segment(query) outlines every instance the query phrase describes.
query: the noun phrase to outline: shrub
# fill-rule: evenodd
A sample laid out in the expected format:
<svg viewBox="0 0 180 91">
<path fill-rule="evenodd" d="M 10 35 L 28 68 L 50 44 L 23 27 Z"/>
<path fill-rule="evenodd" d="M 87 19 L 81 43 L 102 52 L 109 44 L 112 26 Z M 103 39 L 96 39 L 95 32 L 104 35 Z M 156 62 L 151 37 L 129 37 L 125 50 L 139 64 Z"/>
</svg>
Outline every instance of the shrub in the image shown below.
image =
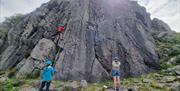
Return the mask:
<svg viewBox="0 0 180 91">
<path fill-rule="evenodd" d="M 5 74 L 5 71 L 0 71 L 0 75 L 1 75 Z"/>
<path fill-rule="evenodd" d="M 0 31 L 0 39 L 6 38 L 5 37 L 7 33 L 1 30 Z"/>
<path fill-rule="evenodd" d="M 0 91 L 18 91 L 18 87 L 17 87 L 13 85 L 15 81 L 13 80 L 9 80 L 5 82 L 0 82 Z"/>
<path fill-rule="evenodd" d="M 21 14 L 16 14 L 10 17 L 6 17 L 5 22 L 4 20 L 3 24 L 10 29 L 11 28 L 15 26 L 21 21 L 24 16 Z"/>
<path fill-rule="evenodd" d="M 26 78 L 31 79 L 35 79 L 39 77 L 40 75 L 40 70 L 36 70 L 30 74 L 28 74 L 27 73 Z"/>
</svg>

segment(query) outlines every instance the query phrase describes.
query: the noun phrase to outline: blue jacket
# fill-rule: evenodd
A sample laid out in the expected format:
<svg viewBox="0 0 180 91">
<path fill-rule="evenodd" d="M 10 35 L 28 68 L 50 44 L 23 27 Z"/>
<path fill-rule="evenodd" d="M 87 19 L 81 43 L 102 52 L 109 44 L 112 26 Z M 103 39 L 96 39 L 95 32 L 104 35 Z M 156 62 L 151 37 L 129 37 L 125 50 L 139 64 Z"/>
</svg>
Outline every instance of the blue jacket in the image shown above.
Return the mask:
<svg viewBox="0 0 180 91">
<path fill-rule="evenodd" d="M 54 73 L 55 75 L 55 69 L 51 66 L 47 66 L 49 67 L 45 67 L 43 70 L 42 77 L 44 82 L 45 81 L 51 81 L 53 78 Z"/>
</svg>

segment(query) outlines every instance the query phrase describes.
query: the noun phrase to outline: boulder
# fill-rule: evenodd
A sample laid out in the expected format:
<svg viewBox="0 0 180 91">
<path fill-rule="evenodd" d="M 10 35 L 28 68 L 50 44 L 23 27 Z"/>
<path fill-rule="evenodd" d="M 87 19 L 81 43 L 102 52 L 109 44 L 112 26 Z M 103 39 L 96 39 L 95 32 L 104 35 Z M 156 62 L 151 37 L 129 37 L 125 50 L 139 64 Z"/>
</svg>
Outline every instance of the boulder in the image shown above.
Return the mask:
<svg viewBox="0 0 180 91">
<path fill-rule="evenodd" d="M 40 80 L 33 80 L 32 82 L 32 86 L 36 88 L 39 88 L 41 86 L 41 82 L 43 81 Z"/>
<path fill-rule="evenodd" d="M 165 23 L 163 21 L 156 18 L 155 17 L 152 21 L 152 27 L 159 29 L 158 31 L 163 32 L 163 31 L 168 32 L 166 31 L 171 31 L 171 28 Z"/>
<path fill-rule="evenodd" d="M 171 88 L 171 90 L 175 91 L 179 91 L 180 89 L 180 83 L 178 82 L 174 82 L 170 88 Z"/>
<path fill-rule="evenodd" d="M 119 87 L 119 91 L 138 91 L 133 89 L 120 88 Z M 118 90 L 110 89 L 108 89 L 106 90 L 104 91 L 116 91 Z M 98 89 L 97 91 L 99 91 Z"/>
<path fill-rule="evenodd" d="M 143 82 L 146 83 L 152 83 L 152 80 L 150 79 L 143 79 Z"/>
<path fill-rule="evenodd" d="M 6 77 L 0 77 L 0 82 L 4 82 L 8 80 L 10 78 Z"/>
<path fill-rule="evenodd" d="M 180 75 L 180 70 L 175 70 L 175 73 L 178 75 Z"/>
<path fill-rule="evenodd" d="M 81 80 L 80 84 L 81 88 L 82 86 L 83 88 L 88 86 L 88 84 L 86 80 Z"/>
<path fill-rule="evenodd" d="M 43 38 L 44 39 L 41 39 L 32 51 L 30 56 L 35 59 L 39 60 L 43 60 L 43 57 L 46 56 L 47 57 L 49 55 L 55 56 L 56 50 L 56 46 L 52 40 L 47 39 Z"/>
<path fill-rule="evenodd" d="M 180 80 L 180 76 L 177 76 L 177 79 Z"/>
<path fill-rule="evenodd" d="M 55 56 L 56 49 L 55 51 L 56 47 L 53 41 L 52 41 L 48 39 L 42 38 L 44 39 L 41 39 L 32 51 L 30 57 L 26 60 L 22 60 L 26 63 L 21 64 L 23 63 L 21 63 L 18 65 L 22 65 L 16 77 L 23 77 L 29 74 L 31 74 L 33 75 L 32 71 L 33 72 L 35 72 L 36 68 L 38 70 L 43 68 L 44 66 L 44 59 L 49 57 L 50 54 L 52 58 L 53 57 Z"/>
<path fill-rule="evenodd" d="M 70 85 L 71 91 L 78 91 L 78 86 L 79 88 L 77 81 L 74 81 L 70 83 Z"/>
<path fill-rule="evenodd" d="M 169 83 L 167 82 L 172 82 L 177 78 L 173 76 L 165 76 L 162 78 L 162 82 L 164 82 Z"/>
<path fill-rule="evenodd" d="M 18 91 L 37 91 L 39 90 L 35 88 L 30 86 L 25 86 Z"/>
<path fill-rule="evenodd" d="M 157 34 L 157 37 L 162 38 L 163 37 L 170 36 L 174 35 L 175 32 L 171 30 L 171 28 L 164 22 L 163 21 L 156 18 L 155 17 L 152 21 L 152 27 L 153 33 Z"/>
<path fill-rule="evenodd" d="M 78 88 L 78 84 L 77 81 L 74 81 L 70 83 L 70 86 L 73 88 L 77 89 Z"/>
<path fill-rule="evenodd" d="M 27 75 L 31 75 L 33 71 L 34 71 L 36 66 L 37 66 L 39 62 L 35 60 L 30 57 L 25 61 L 25 62 L 23 66 L 21 67 L 16 76 L 18 78 L 23 78 L 27 76 Z"/>
</svg>

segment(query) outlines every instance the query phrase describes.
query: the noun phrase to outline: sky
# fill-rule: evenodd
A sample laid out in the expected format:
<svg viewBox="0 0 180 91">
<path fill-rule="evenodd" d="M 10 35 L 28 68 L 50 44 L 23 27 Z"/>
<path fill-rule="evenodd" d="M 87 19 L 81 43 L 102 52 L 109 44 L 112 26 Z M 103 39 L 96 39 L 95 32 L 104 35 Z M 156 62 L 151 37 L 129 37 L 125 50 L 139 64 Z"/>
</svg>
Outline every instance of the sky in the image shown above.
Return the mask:
<svg viewBox="0 0 180 91">
<path fill-rule="evenodd" d="M 11 16 L 15 14 L 24 14 L 32 12 L 32 11 L 41 6 L 42 3 L 45 3 L 51 0 L 0 0 L 0 22 L 2 22 L 5 18 L 6 17 L 7 17 Z"/>
<path fill-rule="evenodd" d="M 151 13 L 151 18 L 158 18 L 162 20 L 168 24 L 171 28 L 171 29 L 175 31 L 180 32 L 180 0 L 136 0 L 140 5 L 145 7 L 147 11 L 147 12 Z M 4 17 L 8 17 L 18 13 L 25 14 L 31 12 L 41 5 L 43 3 L 45 3 L 49 1 L 50 0 L 0 0 L 0 22 L 1 22 L 6 18 Z"/>
<path fill-rule="evenodd" d="M 157 18 L 162 20 L 170 26 L 172 30 L 179 32 L 180 32 L 180 0 L 136 0 L 140 5 L 145 7 L 147 11 L 151 14 L 151 18 L 154 19 L 152 18 Z"/>
</svg>

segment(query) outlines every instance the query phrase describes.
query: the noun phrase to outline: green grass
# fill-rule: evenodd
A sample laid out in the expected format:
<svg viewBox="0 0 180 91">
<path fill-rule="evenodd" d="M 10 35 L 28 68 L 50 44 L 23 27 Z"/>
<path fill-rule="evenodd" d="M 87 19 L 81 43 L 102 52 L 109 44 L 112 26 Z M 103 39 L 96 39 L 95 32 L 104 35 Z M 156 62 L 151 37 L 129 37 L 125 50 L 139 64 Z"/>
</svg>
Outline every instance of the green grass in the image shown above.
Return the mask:
<svg viewBox="0 0 180 91">
<path fill-rule="evenodd" d="M 179 60 L 180 56 L 180 33 L 176 33 L 174 36 L 170 37 L 163 38 L 159 38 L 155 37 L 156 46 L 157 46 L 156 50 L 159 52 L 161 59 L 160 64 L 161 62 L 161 66 L 163 69 L 171 67 L 178 64 L 179 62 L 180 64 L 180 58 Z M 175 57 L 174 62 L 175 60 L 175 62 L 171 64 L 167 64 L 167 63 L 171 58 Z"/>
<path fill-rule="evenodd" d="M 163 38 L 159 38 L 155 37 L 156 45 L 157 45 L 157 49 L 160 53 L 164 54 L 165 53 L 166 54 L 167 52 L 167 55 L 171 57 L 172 56 L 177 56 L 175 55 L 180 54 L 180 48 L 179 50 L 180 44 L 180 34 L 178 33 L 176 33 L 175 36 Z"/>
<path fill-rule="evenodd" d="M 0 80 L 0 91 L 18 91 L 20 85 L 23 84 L 23 81 L 22 81 L 15 79 L 9 79 L 9 80 L 2 82 Z"/>
</svg>

